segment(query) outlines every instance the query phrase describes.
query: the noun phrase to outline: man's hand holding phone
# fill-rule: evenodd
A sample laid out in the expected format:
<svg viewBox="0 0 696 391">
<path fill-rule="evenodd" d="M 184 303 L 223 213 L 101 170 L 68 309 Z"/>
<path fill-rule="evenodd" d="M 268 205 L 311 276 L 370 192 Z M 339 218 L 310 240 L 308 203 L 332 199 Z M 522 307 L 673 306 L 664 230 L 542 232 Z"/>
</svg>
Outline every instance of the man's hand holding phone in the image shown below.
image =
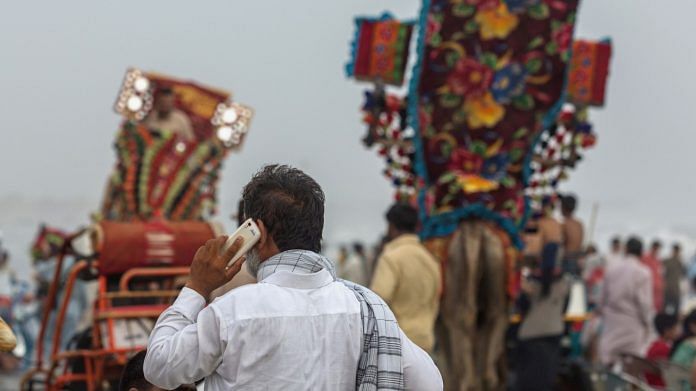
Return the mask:
<svg viewBox="0 0 696 391">
<path fill-rule="evenodd" d="M 190 277 L 186 287 L 194 290 L 208 300 L 211 292 L 230 281 L 240 270 L 246 258 L 242 257 L 229 267 L 228 264 L 242 247 L 244 243 L 244 239 L 239 237 L 225 250 L 225 244 L 228 238 L 227 236 L 221 236 L 214 239 L 208 240 L 196 253 L 190 269 Z"/>
</svg>

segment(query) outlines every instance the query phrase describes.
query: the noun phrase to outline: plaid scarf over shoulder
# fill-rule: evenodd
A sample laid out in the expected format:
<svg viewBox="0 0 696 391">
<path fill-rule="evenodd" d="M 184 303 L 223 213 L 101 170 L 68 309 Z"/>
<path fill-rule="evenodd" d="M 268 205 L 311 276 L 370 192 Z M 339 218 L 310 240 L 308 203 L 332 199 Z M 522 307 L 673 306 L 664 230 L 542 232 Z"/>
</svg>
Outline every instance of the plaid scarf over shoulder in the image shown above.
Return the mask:
<svg viewBox="0 0 696 391">
<path fill-rule="evenodd" d="M 361 306 L 361 314 L 363 325 L 363 349 L 359 361 L 356 382 L 356 390 L 361 391 L 394 390 L 403 390 L 404 386 L 400 332 L 398 324 L 392 312 L 383 300 L 373 292 L 366 288 L 348 281 L 337 279 L 333 263 L 323 256 L 314 252 L 303 250 L 289 250 L 276 255 L 263 262 L 260 267 L 257 277 L 259 282 L 277 271 L 287 271 L 304 274 L 315 273 L 325 269 L 333 276 L 334 280 L 341 282 L 354 293 Z"/>
</svg>

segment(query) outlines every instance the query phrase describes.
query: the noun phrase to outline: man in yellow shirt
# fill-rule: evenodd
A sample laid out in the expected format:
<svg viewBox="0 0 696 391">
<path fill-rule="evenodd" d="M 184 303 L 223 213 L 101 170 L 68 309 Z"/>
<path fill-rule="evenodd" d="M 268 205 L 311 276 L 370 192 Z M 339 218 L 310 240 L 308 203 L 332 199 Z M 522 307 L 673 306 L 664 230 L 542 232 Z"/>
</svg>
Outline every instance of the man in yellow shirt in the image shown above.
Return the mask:
<svg viewBox="0 0 696 391">
<path fill-rule="evenodd" d="M 408 204 L 394 204 L 387 213 L 388 233 L 389 240 L 378 260 L 371 286 L 372 290 L 384 299 L 393 311 L 400 326 L 408 337 L 425 351 L 431 353 L 434 345 L 434 325 L 439 309 L 439 298 L 441 290 L 441 273 L 440 266 L 436 260 L 420 242 L 416 232 L 418 221 L 417 211 Z"/>
</svg>

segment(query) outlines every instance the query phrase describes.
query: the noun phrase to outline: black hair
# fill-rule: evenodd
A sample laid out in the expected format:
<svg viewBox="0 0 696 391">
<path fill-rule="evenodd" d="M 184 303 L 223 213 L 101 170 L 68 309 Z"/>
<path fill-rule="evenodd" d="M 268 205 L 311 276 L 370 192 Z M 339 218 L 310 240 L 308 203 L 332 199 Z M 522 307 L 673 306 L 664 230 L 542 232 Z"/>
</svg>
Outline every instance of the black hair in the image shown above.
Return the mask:
<svg viewBox="0 0 696 391">
<path fill-rule="evenodd" d="M 155 95 L 172 95 L 174 91 L 173 90 L 171 87 L 167 86 L 163 86 L 156 89 Z"/>
<path fill-rule="evenodd" d="M 404 232 L 413 233 L 416 231 L 418 223 L 418 213 L 416 209 L 409 204 L 401 203 L 397 203 L 392 205 L 386 214 L 386 220 L 398 230 Z"/>
<path fill-rule="evenodd" d="M 619 236 L 616 236 L 611 239 L 611 245 L 612 247 L 616 247 L 621 245 L 621 240 Z"/>
<path fill-rule="evenodd" d="M 243 199 L 240 199 L 238 203 L 237 213 L 237 217 L 238 225 L 241 226 L 246 219 L 244 216 L 244 204 Z"/>
<path fill-rule="evenodd" d="M 595 244 L 594 243 L 590 243 L 586 248 L 585 252 L 587 253 L 585 254 L 593 254 L 597 253 L 597 248 Z"/>
<path fill-rule="evenodd" d="M 654 318 L 654 326 L 659 336 L 663 336 L 668 330 L 672 328 L 678 324 L 678 316 L 665 313 L 658 313 Z"/>
<path fill-rule="evenodd" d="M 674 342 L 672 346 L 671 354 L 672 356 L 682 342 L 694 336 L 694 332 L 691 329 L 691 325 L 696 323 L 696 310 L 692 310 L 684 319 L 682 325 L 683 329 L 682 335 Z"/>
<path fill-rule="evenodd" d="M 266 165 L 253 176 L 250 182 L 244 187 L 242 197 L 243 201 L 244 217 L 256 220 L 261 220 L 266 227 L 270 236 L 280 251 L 299 249 L 317 252 L 321 251 L 321 244 L 324 221 L 324 208 L 325 196 L 319 184 L 301 170 L 285 165 Z"/>
<path fill-rule="evenodd" d="M 641 257 L 643 253 L 643 245 L 642 240 L 635 236 L 631 236 L 626 243 L 626 250 L 625 250 L 627 255 L 633 255 L 639 257 Z"/>
<path fill-rule="evenodd" d="M 353 251 L 359 254 L 360 254 L 364 253 L 365 249 L 363 244 L 359 242 L 354 242 L 352 246 L 353 247 Z"/>
<path fill-rule="evenodd" d="M 657 240 L 653 240 L 651 244 L 651 249 L 654 249 L 652 250 L 658 249 L 662 247 L 662 245 L 661 241 L 656 239 Z"/>
<path fill-rule="evenodd" d="M 577 204 L 577 200 L 575 196 L 571 195 L 565 195 L 560 198 L 562 211 L 566 213 L 571 213 L 575 211 Z"/>
<path fill-rule="evenodd" d="M 147 352 L 143 350 L 134 355 L 126 364 L 121 375 L 119 386 L 119 391 L 127 391 L 131 388 L 135 388 L 141 390 L 146 390 L 152 385 L 145 379 L 143 369 L 144 360 Z"/>
<path fill-rule="evenodd" d="M 681 245 L 678 243 L 673 243 L 672 248 L 673 252 L 681 252 Z"/>
</svg>

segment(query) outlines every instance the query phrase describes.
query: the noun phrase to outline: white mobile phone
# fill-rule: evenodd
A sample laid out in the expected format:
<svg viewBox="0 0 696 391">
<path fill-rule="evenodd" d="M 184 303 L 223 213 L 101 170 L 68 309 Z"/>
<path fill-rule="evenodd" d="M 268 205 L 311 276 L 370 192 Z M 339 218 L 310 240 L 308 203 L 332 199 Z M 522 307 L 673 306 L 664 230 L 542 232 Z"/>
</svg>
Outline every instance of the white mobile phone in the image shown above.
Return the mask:
<svg viewBox="0 0 696 391">
<path fill-rule="evenodd" d="M 257 243 L 260 238 L 260 231 L 258 227 L 252 219 L 248 219 L 231 235 L 230 235 L 225 244 L 225 250 L 227 250 L 235 241 L 238 237 L 242 237 L 244 239 L 242 246 L 228 263 L 226 268 L 229 268 L 240 258 L 244 255 Z"/>
</svg>

